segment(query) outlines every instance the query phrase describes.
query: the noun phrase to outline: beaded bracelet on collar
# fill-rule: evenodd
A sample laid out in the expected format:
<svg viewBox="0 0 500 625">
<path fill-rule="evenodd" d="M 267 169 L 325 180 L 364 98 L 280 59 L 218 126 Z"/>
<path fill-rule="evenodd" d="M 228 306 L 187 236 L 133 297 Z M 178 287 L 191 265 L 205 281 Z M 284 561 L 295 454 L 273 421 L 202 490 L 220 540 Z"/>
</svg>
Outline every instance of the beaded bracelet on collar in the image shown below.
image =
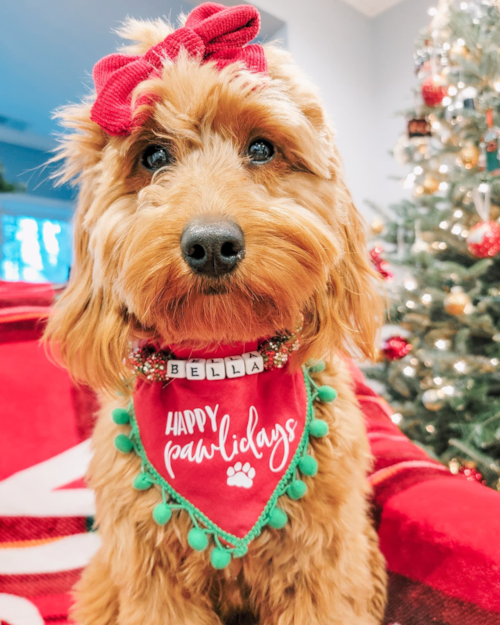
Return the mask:
<svg viewBox="0 0 500 625">
<path fill-rule="evenodd" d="M 224 358 L 206 359 L 195 358 L 187 360 L 178 360 L 170 350 L 156 350 L 151 344 L 135 349 L 129 354 L 129 363 L 134 374 L 145 378 L 150 381 L 166 381 L 173 378 L 204 379 L 214 380 L 219 379 L 240 377 L 255 374 L 267 370 L 283 368 L 288 361 L 290 354 L 298 350 L 300 343 L 298 336 L 301 327 L 295 333 L 279 335 L 266 340 L 258 346 L 257 351 L 245 353 L 240 356 L 233 356 Z"/>
</svg>

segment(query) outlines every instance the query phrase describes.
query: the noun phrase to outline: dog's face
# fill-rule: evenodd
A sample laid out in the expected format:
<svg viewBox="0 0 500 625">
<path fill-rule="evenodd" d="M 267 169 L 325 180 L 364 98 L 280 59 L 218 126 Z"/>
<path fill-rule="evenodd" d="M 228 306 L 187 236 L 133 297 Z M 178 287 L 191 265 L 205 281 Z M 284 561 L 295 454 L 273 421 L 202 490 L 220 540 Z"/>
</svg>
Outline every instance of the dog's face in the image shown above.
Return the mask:
<svg viewBox="0 0 500 625">
<path fill-rule="evenodd" d="M 124 372 L 122 363 L 131 338 L 150 337 L 165 343 L 211 344 L 221 342 L 248 341 L 296 328 L 303 316 L 304 324 L 300 361 L 311 355 L 318 356 L 351 343 L 370 355 L 377 325 L 378 302 L 366 253 L 362 225 L 341 177 L 339 159 L 317 95 L 283 51 L 266 46 L 269 77 L 250 73 L 233 64 L 221 71 L 182 55 L 173 63 L 166 63 L 162 75 L 139 85 L 134 96 L 148 95 L 150 101 L 136 110 L 148 120 L 127 137 L 109 137 L 89 118 L 89 104 L 68 108 L 62 113 L 66 125 L 77 130 L 62 146 L 67 178 L 77 175 L 81 186 L 75 229 L 76 258 L 68 288 L 58 304 L 48 329 L 49 336 L 59 341 L 62 355 L 72 373 L 99 388 L 115 388 Z M 142 52 L 165 36 L 165 25 L 130 23 L 129 30 L 143 42 L 133 50 Z"/>
</svg>

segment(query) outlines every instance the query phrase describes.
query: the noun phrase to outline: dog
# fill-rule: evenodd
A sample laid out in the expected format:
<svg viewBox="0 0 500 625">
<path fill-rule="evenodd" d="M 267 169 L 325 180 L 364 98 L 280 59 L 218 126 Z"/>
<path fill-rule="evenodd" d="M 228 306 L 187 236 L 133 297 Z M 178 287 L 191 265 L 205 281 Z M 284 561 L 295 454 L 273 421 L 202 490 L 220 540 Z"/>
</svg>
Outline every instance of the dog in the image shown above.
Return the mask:
<svg viewBox="0 0 500 625">
<path fill-rule="evenodd" d="M 344 355 L 356 351 L 372 357 L 381 315 L 380 295 L 365 247 L 364 226 L 344 182 L 340 157 L 317 90 L 278 44 L 246 45 L 258 29 L 258 11 L 249 5 L 232 8 L 208 3 L 197 8 L 178 31 L 166 22 L 127 20 L 119 34 L 132 42 L 121 54 L 106 58 L 94 71 L 97 93 L 80 104 L 67 106 L 58 114 L 67 131 L 60 146 L 61 180 L 75 180 L 80 189 L 75 219 L 75 257 L 68 286 L 56 304 L 44 338 L 74 377 L 99 392 L 102 406 L 95 427 L 89 478 L 96 495 L 96 522 L 103 543 L 77 584 L 74 618 L 79 625 L 221 625 L 244 617 L 266 625 L 374 625 L 382 622 L 386 593 L 385 565 L 369 515 L 367 474 L 371 461 L 362 415 L 357 405 Z M 328 435 L 311 441 L 309 449 L 320 469 L 314 478 L 304 477 L 304 500 L 283 496 L 280 504 L 289 521 L 282 530 L 266 526 L 226 568 L 210 562 L 206 552 L 192 550 L 186 539 L 193 522 L 184 510 L 175 510 L 168 523 L 154 522 L 152 511 L 159 501 L 158 489 L 136 490 L 129 485 L 142 466 L 137 454 L 121 454 L 112 445 L 117 431 L 127 432 L 127 426 L 112 423 L 110 411 L 127 406 L 135 390 L 128 359 L 131 344 L 181 347 L 191 353 L 290 334 L 302 326 L 280 376 L 298 373 L 305 363 L 325 358 L 327 368 L 313 367 L 311 389 L 330 384 L 339 394 L 334 404 L 314 402 L 314 418 L 328 423 Z M 261 381 L 275 373 L 263 371 Z"/>
</svg>

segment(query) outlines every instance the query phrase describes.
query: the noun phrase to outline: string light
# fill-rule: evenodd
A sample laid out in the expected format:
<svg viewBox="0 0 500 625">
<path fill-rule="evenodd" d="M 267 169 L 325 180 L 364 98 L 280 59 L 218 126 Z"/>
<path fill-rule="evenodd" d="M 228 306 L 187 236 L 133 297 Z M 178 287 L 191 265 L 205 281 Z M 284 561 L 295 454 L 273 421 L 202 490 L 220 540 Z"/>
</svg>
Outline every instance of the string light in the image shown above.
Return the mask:
<svg viewBox="0 0 500 625">
<path fill-rule="evenodd" d="M 457 93 L 458 92 L 456 87 L 452 85 L 448 89 L 448 94 L 451 96 L 455 96 Z"/>
<path fill-rule="evenodd" d="M 439 190 L 444 191 L 448 189 L 448 183 L 444 181 L 442 181 L 439 185 Z"/>
<path fill-rule="evenodd" d="M 457 43 L 458 46 L 464 46 L 465 44 L 465 42 L 463 38 L 458 38 L 456 43 Z"/>
<path fill-rule="evenodd" d="M 457 235 L 458 235 L 462 232 L 462 228 L 459 224 L 455 224 L 452 228 L 451 230 L 452 234 Z"/>
<path fill-rule="evenodd" d="M 464 373 L 467 369 L 467 365 L 465 361 L 461 360 L 458 360 L 454 365 L 454 369 L 459 372 L 462 373 Z"/>
<path fill-rule="evenodd" d="M 442 350 L 446 349 L 447 345 L 447 343 L 446 341 L 442 339 L 438 339 L 435 343 L 436 348 L 440 350 Z"/>
<path fill-rule="evenodd" d="M 467 2 L 461 2 L 460 7 L 460 9 L 465 11 L 466 10 L 468 9 L 468 5 Z"/>
<path fill-rule="evenodd" d="M 414 377 L 416 372 L 415 368 L 410 366 L 406 366 L 403 370 L 403 374 L 408 377 Z"/>
<path fill-rule="evenodd" d="M 421 299 L 424 304 L 428 304 L 432 302 L 432 298 L 431 294 L 425 293 L 427 294 L 422 295 Z"/>
<path fill-rule="evenodd" d="M 443 383 L 443 379 L 440 377 L 435 377 L 433 380 L 433 382 L 437 385 L 441 385 Z"/>
<path fill-rule="evenodd" d="M 451 104 L 452 101 L 450 97 L 447 96 L 443 98 L 442 102 L 443 106 L 447 106 Z"/>
<path fill-rule="evenodd" d="M 500 80 L 496 80 L 498 81 L 495 81 L 494 85 L 494 89 L 498 92 L 500 92 Z"/>
<path fill-rule="evenodd" d="M 417 175 L 421 175 L 423 172 L 423 168 L 420 166 L 416 166 L 414 169 L 414 174 Z"/>
<path fill-rule="evenodd" d="M 396 424 L 400 424 L 403 418 L 401 413 L 394 413 L 391 417 L 392 422 Z"/>
<path fill-rule="evenodd" d="M 454 211 L 453 215 L 455 218 L 459 218 L 463 216 L 463 211 L 460 209 L 458 209 Z"/>
<path fill-rule="evenodd" d="M 449 385 L 445 386 L 441 389 L 444 394 L 450 396 L 454 395 L 455 391 L 455 389 L 453 386 Z"/>
<path fill-rule="evenodd" d="M 448 228 L 449 224 L 447 221 L 443 221 L 439 223 L 439 227 L 444 230 L 446 230 Z"/>
<path fill-rule="evenodd" d="M 412 291 L 416 289 L 418 285 L 417 282 L 413 279 L 411 278 L 409 278 L 403 282 L 405 287 L 408 291 Z"/>
<path fill-rule="evenodd" d="M 434 433 L 435 431 L 435 426 L 431 424 L 430 424 L 425 427 L 426 431 L 430 433 Z"/>
<path fill-rule="evenodd" d="M 429 16 L 434 17 L 437 13 L 437 8 L 435 7 L 430 7 L 427 12 Z"/>
<path fill-rule="evenodd" d="M 442 164 L 441 166 L 440 164 L 439 171 L 441 173 L 447 173 L 449 168 L 448 167 L 446 164 Z"/>
<path fill-rule="evenodd" d="M 410 300 L 409 299 L 406 303 L 407 308 L 412 309 L 414 309 L 416 305 L 416 303 L 414 301 Z"/>
</svg>

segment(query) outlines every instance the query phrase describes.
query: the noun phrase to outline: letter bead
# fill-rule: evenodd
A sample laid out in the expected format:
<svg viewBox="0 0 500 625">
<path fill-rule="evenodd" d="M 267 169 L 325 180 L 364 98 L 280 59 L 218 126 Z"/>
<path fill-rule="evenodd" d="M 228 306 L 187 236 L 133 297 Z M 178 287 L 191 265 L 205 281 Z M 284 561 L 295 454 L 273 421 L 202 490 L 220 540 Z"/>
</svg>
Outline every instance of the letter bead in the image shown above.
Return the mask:
<svg viewBox="0 0 500 625">
<path fill-rule="evenodd" d="M 205 359 L 189 359 L 186 364 L 186 372 L 188 380 L 204 380 L 206 376 L 205 363 Z"/>
<path fill-rule="evenodd" d="M 224 379 L 226 376 L 226 372 L 224 360 L 223 358 L 217 358 L 213 359 L 208 359 L 206 362 L 206 379 L 211 380 Z"/>
<path fill-rule="evenodd" d="M 244 359 L 246 372 L 247 375 L 252 375 L 258 373 L 264 372 L 264 362 L 263 358 L 258 352 L 254 351 L 252 352 L 245 353 L 241 356 Z"/>
<path fill-rule="evenodd" d="M 172 359 L 167 361 L 167 377 L 172 378 L 186 378 L 186 361 L 180 360 L 176 360 Z"/>
<path fill-rule="evenodd" d="M 224 358 L 225 362 L 226 372 L 228 378 L 236 378 L 241 377 L 245 375 L 245 362 L 241 356 L 232 356 Z"/>
</svg>

